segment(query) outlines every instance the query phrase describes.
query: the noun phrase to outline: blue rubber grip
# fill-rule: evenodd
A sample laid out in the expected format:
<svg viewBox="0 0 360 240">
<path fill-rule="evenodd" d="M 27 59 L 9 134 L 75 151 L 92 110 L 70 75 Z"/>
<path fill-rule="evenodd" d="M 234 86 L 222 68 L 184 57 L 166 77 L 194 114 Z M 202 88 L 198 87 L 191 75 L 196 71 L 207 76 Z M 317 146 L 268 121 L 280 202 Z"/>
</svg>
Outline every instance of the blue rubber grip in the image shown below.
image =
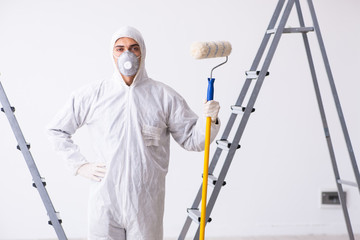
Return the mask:
<svg viewBox="0 0 360 240">
<path fill-rule="evenodd" d="M 215 78 L 208 78 L 208 82 L 207 97 L 207 101 L 213 100 L 214 96 L 214 84 Z"/>
</svg>

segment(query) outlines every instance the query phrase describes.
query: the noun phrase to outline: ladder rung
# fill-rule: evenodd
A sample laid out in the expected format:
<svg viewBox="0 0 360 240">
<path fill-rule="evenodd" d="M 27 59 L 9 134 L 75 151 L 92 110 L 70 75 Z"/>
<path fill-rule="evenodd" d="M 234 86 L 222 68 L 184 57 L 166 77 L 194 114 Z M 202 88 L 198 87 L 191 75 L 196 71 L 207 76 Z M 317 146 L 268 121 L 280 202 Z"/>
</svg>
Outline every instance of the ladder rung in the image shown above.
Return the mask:
<svg viewBox="0 0 360 240">
<path fill-rule="evenodd" d="M 296 28 L 284 28 L 283 33 L 306 33 L 312 31 L 314 31 L 314 27 L 298 27 Z"/>
<path fill-rule="evenodd" d="M 62 218 L 61 220 L 60 213 L 59 212 L 55 212 L 57 217 L 60 224 L 62 223 Z M 50 225 L 52 225 L 52 223 L 50 219 L 48 221 L 49 226 Z"/>
<path fill-rule="evenodd" d="M 219 139 L 221 140 L 216 140 L 216 142 L 219 148 L 223 149 L 224 150 L 229 150 L 232 144 L 230 143 L 225 139 Z M 238 149 L 242 146 L 238 145 L 237 148 Z"/>
<path fill-rule="evenodd" d="M 273 28 L 275 29 L 268 29 L 266 32 L 266 34 L 274 34 L 276 32 L 277 28 Z"/>
<path fill-rule="evenodd" d="M 260 73 L 260 71 L 246 71 L 245 73 L 248 79 L 257 79 Z M 265 76 L 268 76 L 269 74 L 269 72 L 267 72 Z"/>
<path fill-rule="evenodd" d="M 238 114 L 242 114 L 244 111 L 245 113 L 246 107 L 233 105 L 231 107 L 232 113 Z M 254 112 L 255 110 L 255 108 L 253 108 L 251 112 Z"/>
<path fill-rule="evenodd" d="M 44 178 L 42 177 L 41 176 L 41 180 L 44 187 L 46 186 L 46 183 Z M 37 188 L 37 187 L 34 181 L 33 180 L 32 186 L 36 188 Z"/>
<path fill-rule="evenodd" d="M 198 208 L 188 208 L 187 211 L 189 216 L 195 223 L 199 224 L 201 220 L 201 214 Z M 210 217 L 207 222 L 211 222 L 212 220 Z"/>
<path fill-rule="evenodd" d="M 336 181 L 340 184 L 349 185 L 349 186 L 358 187 L 358 184 L 354 182 L 343 180 L 339 179 Z"/>
<path fill-rule="evenodd" d="M 11 107 L 13 106 L 10 107 L 12 112 L 15 112 L 15 107 Z M 5 113 L 5 112 L 4 108 L 1 108 L 1 111 Z"/>
<path fill-rule="evenodd" d="M 201 214 L 199 210 L 200 209 L 194 208 L 196 209 L 190 208 L 188 208 L 187 211 L 189 215 L 189 216 L 195 223 L 199 223 L 201 219 Z"/>
<path fill-rule="evenodd" d="M 310 31 L 314 31 L 314 27 L 299 27 L 295 28 L 285 28 L 283 29 L 283 33 L 306 33 Z M 275 29 L 270 29 L 265 32 L 268 34 L 272 34 L 276 33 L 277 29 L 278 28 L 273 28 Z"/>
<path fill-rule="evenodd" d="M 30 143 L 28 143 L 26 142 L 27 149 L 30 149 Z M 17 145 L 17 149 L 21 151 L 21 149 L 19 145 Z"/>
<path fill-rule="evenodd" d="M 216 184 L 218 180 L 219 179 L 214 176 L 215 175 L 209 174 L 208 177 L 208 185 L 214 187 L 215 187 Z M 225 186 L 226 185 L 226 181 L 225 180 L 222 184 L 222 186 Z"/>
</svg>

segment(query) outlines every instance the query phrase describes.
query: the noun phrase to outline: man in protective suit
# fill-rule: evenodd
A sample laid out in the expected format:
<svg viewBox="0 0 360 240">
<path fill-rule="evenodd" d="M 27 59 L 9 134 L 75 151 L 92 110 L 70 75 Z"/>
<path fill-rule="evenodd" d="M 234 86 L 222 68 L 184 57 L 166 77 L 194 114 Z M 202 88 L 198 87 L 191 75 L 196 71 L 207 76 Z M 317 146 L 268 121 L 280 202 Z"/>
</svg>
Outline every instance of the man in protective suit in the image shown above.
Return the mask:
<svg viewBox="0 0 360 240">
<path fill-rule="evenodd" d="M 92 179 L 90 193 L 88 211 L 88 221 L 89 225 L 88 240 L 163 240 L 163 220 L 165 189 L 165 177 L 168 171 L 169 157 L 170 134 L 185 150 L 200 151 L 204 150 L 205 132 L 205 118 L 199 118 L 189 107 L 184 99 L 176 92 L 167 85 L 153 80 L 148 77 L 145 68 L 146 47 L 139 31 L 131 27 L 123 27 L 113 35 L 111 42 L 111 52 L 115 69 L 114 73 L 110 79 L 87 86 L 74 93 L 68 102 L 48 126 L 48 132 L 56 150 L 62 153 L 74 175 L 79 175 Z M 71 139 L 72 135 L 85 123 L 88 127 L 96 154 L 96 162 L 89 162 L 80 152 L 78 147 Z M 217 117 L 220 105 L 215 100 L 204 103 L 204 115 L 212 118 L 211 141 L 215 138 L 220 126 Z"/>
</svg>

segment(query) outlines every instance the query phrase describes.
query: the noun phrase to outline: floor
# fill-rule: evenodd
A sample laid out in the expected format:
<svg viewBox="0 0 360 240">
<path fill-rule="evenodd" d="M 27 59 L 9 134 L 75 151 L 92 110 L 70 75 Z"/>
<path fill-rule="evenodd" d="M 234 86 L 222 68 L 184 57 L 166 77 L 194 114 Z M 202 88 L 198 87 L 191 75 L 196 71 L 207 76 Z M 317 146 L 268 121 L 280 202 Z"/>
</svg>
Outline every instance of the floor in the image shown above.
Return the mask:
<svg viewBox="0 0 360 240">
<path fill-rule="evenodd" d="M 251 237 L 240 237 L 220 238 L 206 238 L 206 240 L 349 240 L 349 237 L 346 235 L 337 236 L 319 235 L 306 235 L 302 236 L 271 236 Z M 178 240 L 175 238 L 166 238 L 163 240 Z M 356 240 L 360 240 L 360 235 L 356 235 L 355 238 Z M 85 239 L 68 239 L 71 240 L 87 240 Z M 47 239 L 49 240 L 56 240 L 54 239 Z M 191 238 L 187 239 L 185 240 L 191 240 L 189 239 Z M 41 239 L 42 240 L 47 240 L 45 239 Z M 40 239 L 36 239 L 36 240 L 40 240 Z"/>
<path fill-rule="evenodd" d="M 271 236 L 251 237 L 243 237 L 223 238 L 206 238 L 206 240 L 349 240 L 349 237 L 346 235 L 337 236 L 317 235 L 308 235 L 304 236 Z M 354 237 L 356 240 L 360 240 L 360 235 L 358 235 Z M 166 240 L 177 240 L 174 238 L 166 238 L 168 239 L 163 239 Z"/>
<path fill-rule="evenodd" d="M 214 238 L 206 238 L 206 240 L 349 240 L 349 237 L 346 235 L 337 236 L 319 235 L 306 235 L 302 236 L 271 236 L 251 237 L 236 237 L 220 238 L 222 237 Z M 166 238 L 163 240 L 178 240 L 175 238 Z M 360 235 L 356 235 L 355 238 L 356 240 L 360 240 Z M 33 239 L 36 240 L 57 240 L 55 239 Z M 71 240 L 85 240 L 87 239 L 82 239 L 76 238 L 78 239 L 68 239 Z M 189 238 L 188 238 L 185 240 L 193 240 Z"/>
</svg>

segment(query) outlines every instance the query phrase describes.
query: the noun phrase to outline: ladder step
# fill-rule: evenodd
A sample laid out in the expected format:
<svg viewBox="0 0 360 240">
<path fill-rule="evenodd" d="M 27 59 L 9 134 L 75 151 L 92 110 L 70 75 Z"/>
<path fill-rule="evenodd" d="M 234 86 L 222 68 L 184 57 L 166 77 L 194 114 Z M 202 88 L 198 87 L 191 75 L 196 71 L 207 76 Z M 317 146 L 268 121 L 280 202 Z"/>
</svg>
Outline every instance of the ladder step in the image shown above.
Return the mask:
<svg viewBox="0 0 360 240">
<path fill-rule="evenodd" d="M 248 79 L 257 79 L 260 73 L 260 71 L 246 71 L 245 73 Z M 269 72 L 267 72 L 266 75 L 267 77 L 269 74 Z"/>
<path fill-rule="evenodd" d="M 232 144 L 230 143 L 225 139 L 219 139 L 221 140 L 216 140 L 216 142 L 219 148 L 223 149 L 224 150 L 229 150 Z M 237 148 L 238 149 L 242 146 L 238 145 Z"/>
<path fill-rule="evenodd" d="M 62 218 L 61 220 L 60 213 L 58 212 L 56 212 L 56 215 L 60 224 L 62 223 Z M 50 225 L 52 225 L 52 223 L 50 219 L 48 221 L 49 226 Z"/>
<path fill-rule="evenodd" d="M 314 27 L 298 27 L 296 28 L 284 28 L 283 33 L 305 33 L 309 32 L 314 31 Z"/>
<path fill-rule="evenodd" d="M 30 143 L 28 143 L 26 142 L 27 149 L 30 149 Z M 19 145 L 17 145 L 17 149 L 21 151 L 21 149 Z"/>
<path fill-rule="evenodd" d="M 208 177 L 208 185 L 214 187 L 215 187 L 216 184 L 218 180 L 218 178 L 211 174 L 209 174 Z M 222 186 L 225 186 L 226 185 L 226 181 L 225 180 L 222 184 Z"/>
<path fill-rule="evenodd" d="M 306 33 L 312 31 L 314 31 L 314 27 L 299 27 L 295 28 L 285 28 L 283 29 L 283 33 Z M 278 28 L 273 28 L 275 29 L 270 29 L 265 32 L 268 34 L 272 34 L 276 33 L 277 29 Z"/>
<path fill-rule="evenodd" d="M 349 186 L 358 187 L 358 184 L 354 182 L 343 180 L 339 179 L 336 181 L 340 184 L 349 185 Z"/>
<path fill-rule="evenodd" d="M 246 107 L 233 105 L 231 107 L 232 113 L 237 114 L 242 114 L 244 111 L 245 113 Z M 255 112 L 255 108 L 253 108 L 251 112 Z"/>
<path fill-rule="evenodd" d="M 13 106 L 10 107 L 12 112 L 15 112 L 15 107 L 11 107 Z M 5 112 L 4 108 L 1 108 L 1 111 L 5 113 Z"/>
<path fill-rule="evenodd" d="M 44 187 L 46 186 L 46 183 L 44 178 L 42 177 L 41 176 L 41 180 Z M 37 187 L 34 181 L 33 180 L 32 186 L 35 188 L 37 188 Z"/>
<path fill-rule="evenodd" d="M 189 216 L 195 223 L 199 224 L 201 220 L 201 214 L 198 208 L 188 208 L 187 211 Z M 210 217 L 207 222 L 211 222 L 212 220 Z"/>
</svg>

